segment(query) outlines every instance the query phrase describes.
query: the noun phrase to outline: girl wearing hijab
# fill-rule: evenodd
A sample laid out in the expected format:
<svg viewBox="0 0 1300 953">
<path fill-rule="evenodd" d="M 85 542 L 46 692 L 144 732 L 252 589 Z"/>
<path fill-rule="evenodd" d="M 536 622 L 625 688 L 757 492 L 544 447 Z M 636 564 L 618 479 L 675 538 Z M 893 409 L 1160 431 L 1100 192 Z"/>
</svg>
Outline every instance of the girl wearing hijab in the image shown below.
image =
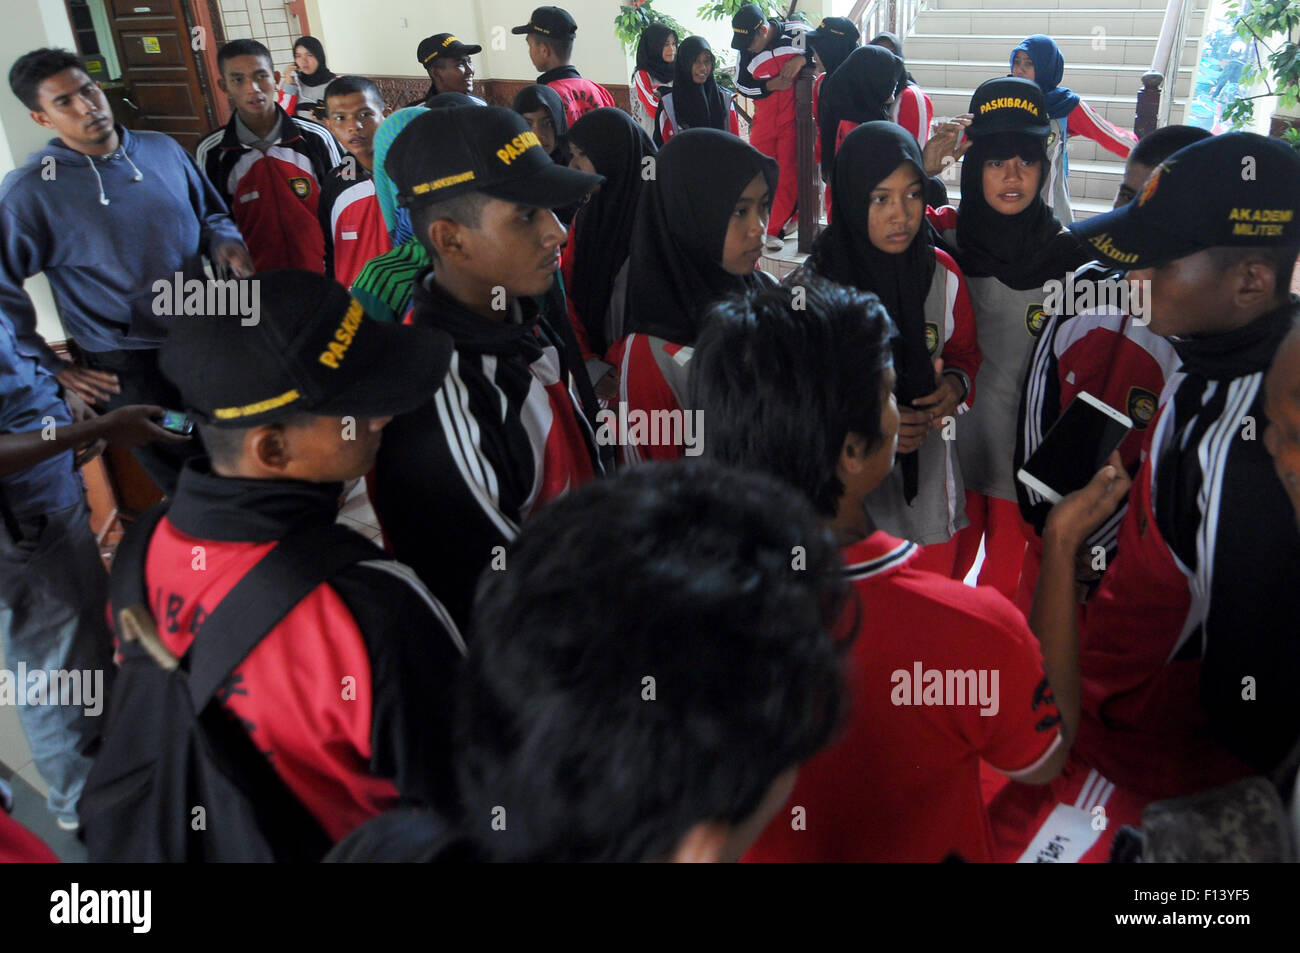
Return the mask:
<svg viewBox="0 0 1300 953">
<path fill-rule="evenodd" d="M 315 37 L 303 36 L 296 41 L 293 47 L 295 66 L 288 76 L 281 92 L 279 103 L 289 114 L 318 121 L 323 120 L 325 113 L 324 90 L 337 75 L 328 69 L 323 45 Z"/>
<path fill-rule="evenodd" d="M 895 93 L 905 73 L 902 60 L 880 46 L 866 46 L 854 50 L 822 87 L 818 112 L 819 135 L 823 180 L 830 182 L 835 154 L 840 142 L 858 124 L 879 120 L 891 121 L 890 109 L 893 105 Z"/>
<path fill-rule="evenodd" d="M 1067 140 L 1070 136 L 1081 135 L 1096 142 L 1122 159 L 1127 159 L 1137 140 L 1135 134 L 1112 125 L 1070 89 L 1060 86 L 1064 69 L 1064 58 L 1055 41 L 1049 36 L 1038 34 L 1027 37 L 1011 52 L 1011 76 L 1023 78 L 1036 83 L 1044 96 L 1052 126 L 1048 141 L 1049 168 L 1042 184 L 1043 197 L 1060 222 L 1067 224 L 1074 219 L 1069 205 Z"/>
<path fill-rule="evenodd" d="M 965 485 L 969 526 L 958 534 L 954 576 L 961 579 L 975 560 L 983 536 L 986 560 L 978 578 L 1014 601 L 1027 542 L 1021 528 L 1013 463 L 1020 396 L 1034 344 L 1045 323 L 1043 308 L 1047 281 L 1060 282 L 1091 258 L 1083 246 L 1054 216 L 1039 191 L 1047 164 L 1048 113 L 1041 91 L 1032 82 L 1014 77 L 986 81 L 974 92 L 969 109 L 975 118 L 965 132 L 972 143 L 962 162 L 960 211 L 948 206 L 929 216 L 967 277 L 982 361 L 975 384 L 980 394 L 979 403 L 957 425 L 957 453 Z"/>
<path fill-rule="evenodd" d="M 622 339 L 630 241 L 647 156 L 655 156 L 656 150 L 648 135 L 627 113 L 615 108 L 600 108 L 584 114 L 570 129 L 571 168 L 604 176 L 605 181 L 577 213 L 560 262 L 571 320 L 598 397 L 609 400 L 617 397 L 617 371 L 602 359 L 612 343 Z"/>
<path fill-rule="evenodd" d="M 819 236 L 806 263 L 786 278 L 784 284 L 799 285 L 810 274 L 877 295 L 900 332 L 894 343 L 895 392 L 901 417 L 897 455 L 891 475 L 866 498 L 866 510 L 876 528 L 922 545 L 926 567 L 950 576 L 955 558 L 955 546 L 944 546 L 966 523 L 964 489 L 954 444 L 942 431 L 955 414 L 967 411 L 974 401 L 973 383 L 980 365 L 974 318 L 963 275 L 952 258 L 934 244 L 934 232 L 925 218 L 925 178 L 921 149 L 907 130 L 892 122 L 874 121 L 858 126 L 844 138 L 833 168 L 833 223 Z"/>
<path fill-rule="evenodd" d="M 814 53 L 816 63 L 821 70 L 814 79 L 812 94 L 812 108 L 814 124 L 818 123 L 820 95 L 823 83 L 860 45 L 860 33 L 853 21 L 843 17 L 829 17 L 823 19 L 815 30 L 808 31 L 806 38 L 807 43 Z M 820 162 L 820 139 L 815 146 L 815 161 Z"/>
<path fill-rule="evenodd" d="M 654 139 L 655 145 L 662 145 L 678 132 L 691 128 L 713 128 L 739 135 L 739 123 L 732 92 L 719 87 L 714 77 L 715 59 L 709 43 L 703 37 L 691 36 L 682 43 L 678 51 L 672 90 L 665 91 L 656 116 Z"/>
<path fill-rule="evenodd" d="M 629 250 L 626 336 L 611 348 L 605 359 L 620 369 L 619 401 L 632 411 L 679 410 L 687 407 L 689 361 L 706 307 L 724 295 L 753 289 L 772 280 L 756 270 L 778 174 L 778 164 L 735 136 L 715 129 L 690 129 L 675 136 L 658 153 L 655 177 L 641 188 Z M 622 447 L 625 462 L 683 457 L 683 446 L 633 446 Z"/>
<path fill-rule="evenodd" d="M 929 139 L 934 110 L 932 101 L 923 91 L 904 65 L 904 74 L 896 93 L 895 100 L 891 113 L 891 119 L 914 135 L 923 148 Z M 871 45 L 885 48 L 903 60 L 904 56 L 901 40 L 892 32 L 884 31 L 871 40 Z"/>
<path fill-rule="evenodd" d="M 563 103 L 558 94 L 547 85 L 531 84 L 522 88 L 516 95 L 511 108 L 524 117 L 548 154 L 556 164 L 567 165 L 569 160 L 567 144 L 568 123 Z"/>
<path fill-rule="evenodd" d="M 636 67 L 630 84 L 631 92 L 630 100 L 631 114 L 640 126 L 650 135 L 654 133 L 655 119 L 662 93 L 674 84 L 674 62 L 677 56 L 678 36 L 672 29 L 661 23 L 653 23 L 644 30 L 639 38 L 636 56 Z"/>
</svg>

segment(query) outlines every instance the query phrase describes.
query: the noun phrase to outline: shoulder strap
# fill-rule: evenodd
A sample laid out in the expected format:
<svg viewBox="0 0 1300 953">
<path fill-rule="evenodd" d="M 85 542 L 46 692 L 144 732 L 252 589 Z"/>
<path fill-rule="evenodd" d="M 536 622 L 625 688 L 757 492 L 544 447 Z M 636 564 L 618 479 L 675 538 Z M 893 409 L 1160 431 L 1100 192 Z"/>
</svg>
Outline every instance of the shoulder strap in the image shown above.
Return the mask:
<svg viewBox="0 0 1300 953">
<path fill-rule="evenodd" d="M 145 574 L 145 561 L 150 541 L 156 528 L 168 511 L 170 500 L 166 498 L 148 509 L 130 524 L 114 552 L 110 582 L 110 599 L 115 623 L 121 612 L 138 606 L 147 610 L 149 605 Z"/>
<path fill-rule="evenodd" d="M 283 537 L 230 591 L 204 621 L 202 638 L 196 638 L 190 650 L 189 686 L 196 711 L 201 711 L 227 677 L 290 611 L 317 586 L 348 566 L 361 561 L 386 558 L 381 550 L 352 530 L 330 523 L 299 529 Z"/>
</svg>

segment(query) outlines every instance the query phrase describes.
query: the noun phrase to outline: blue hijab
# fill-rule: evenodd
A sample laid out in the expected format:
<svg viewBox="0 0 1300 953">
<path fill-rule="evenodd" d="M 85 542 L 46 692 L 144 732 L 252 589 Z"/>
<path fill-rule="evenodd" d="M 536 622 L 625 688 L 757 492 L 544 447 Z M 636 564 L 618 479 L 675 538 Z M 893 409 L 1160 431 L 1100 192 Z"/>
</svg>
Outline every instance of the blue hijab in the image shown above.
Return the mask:
<svg viewBox="0 0 1300 953">
<path fill-rule="evenodd" d="M 1080 102 L 1080 96 L 1067 88 L 1059 86 L 1064 72 L 1064 58 L 1055 41 L 1047 35 L 1036 34 L 1026 38 L 1011 52 L 1010 60 L 1013 65 L 1016 52 L 1024 51 L 1034 63 L 1035 81 L 1044 94 L 1049 117 L 1053 119 L 1066 118 Z"/>
</svg>

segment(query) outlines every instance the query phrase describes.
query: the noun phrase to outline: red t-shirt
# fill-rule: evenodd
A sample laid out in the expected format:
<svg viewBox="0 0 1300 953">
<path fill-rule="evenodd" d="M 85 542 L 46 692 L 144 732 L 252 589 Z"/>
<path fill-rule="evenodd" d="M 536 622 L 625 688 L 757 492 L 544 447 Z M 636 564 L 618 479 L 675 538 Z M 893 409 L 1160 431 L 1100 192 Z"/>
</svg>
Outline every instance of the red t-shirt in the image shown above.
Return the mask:
<svg viewBox="0 0 1300 953">
<path fill-rule="evenodd" d="M 791 799 L 744 858 L 748 861 L 940 861 L 954 851 L 968 861 L 990 861 L 994 853 L 991 827 L 981 793 L 979 771 L 981 758 L 1013 778 L 1033 771 L 1060 745 L 1059 715 L 1046 682 L 1037 641 L 1014 606 L 993 589 L 977 588 L 907 565 L 919 547 L 879 531 L 842 551 L 857 600 L 847 608 L 845 622 L 859 625 L 849 660 L 850 714 L 838 741 L 802 766 Z"/>
</svg>

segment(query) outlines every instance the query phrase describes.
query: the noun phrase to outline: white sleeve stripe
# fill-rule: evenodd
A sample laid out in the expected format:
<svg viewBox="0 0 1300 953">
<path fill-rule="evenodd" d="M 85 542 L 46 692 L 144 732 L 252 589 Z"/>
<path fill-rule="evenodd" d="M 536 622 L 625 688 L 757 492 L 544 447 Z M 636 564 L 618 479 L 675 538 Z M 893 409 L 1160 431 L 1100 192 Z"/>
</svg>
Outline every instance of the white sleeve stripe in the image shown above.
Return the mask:
<svg viewBox="0 0 1300 953">
<path fill-rule="evenodd" d="M 1058 729 L 1053 741 L 1039 758 L 1027 767 L 1014 771 L 1008 771 L 991 764 L 996 770 L 1013 780 L 1017 780 L 1031 775 L 1050 759 L 1063 742 L 1063 737 Z"/>
<path fill-rule="evenodd" d="M 620 400 L 626 405 L 630 404 L 627 386 L 629 375 L 630 357 L 638 335 L 634 334 L 627 339 L 620 374 Z M 640 455 L 635 445 L 627 439 L 626 434 L 619 434 L 618 438 L 623 446 L 624 458 L 627 463 L 635 463 L 640 462 Z"/>
<path fill-rule="evenodd" d="M 441 624 L 463 657 L 467 654 L 467 648 L 463 638 L 456 625 L 443 605 L 427 588 L 410 567 L 395 560 L 382 559 L 359 562 L 359 566 L 380 570 L 405 582 L 425 603 Z"/>
</svg>

